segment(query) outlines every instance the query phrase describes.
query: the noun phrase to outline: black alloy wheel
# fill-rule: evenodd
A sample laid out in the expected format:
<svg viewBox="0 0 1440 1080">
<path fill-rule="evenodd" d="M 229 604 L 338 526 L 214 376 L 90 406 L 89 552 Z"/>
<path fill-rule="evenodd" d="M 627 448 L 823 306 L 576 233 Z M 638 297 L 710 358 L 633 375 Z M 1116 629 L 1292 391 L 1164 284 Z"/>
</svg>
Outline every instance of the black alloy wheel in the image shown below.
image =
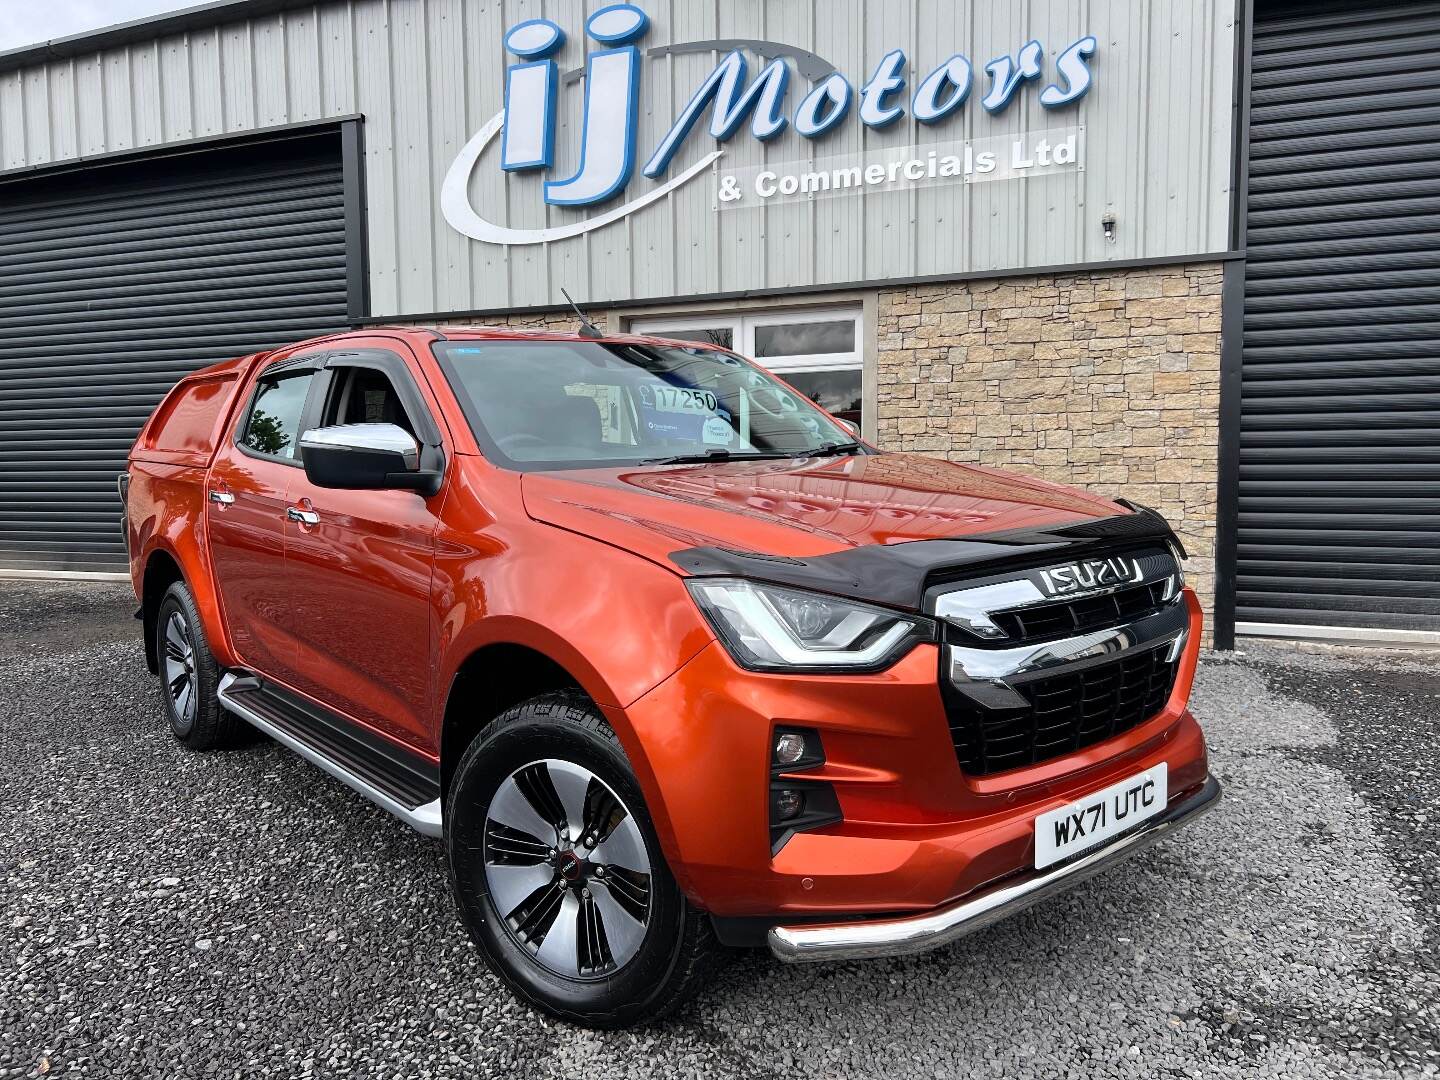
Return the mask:
<svg viewBox="0 0 1440 1080">
<path fill-rule="evenodd" d="M 578 691 L 544 694 L 506 710 L 487 725 L 466 749 L 447 788 L 444 819 L 451 874 L 463 922 L 494 970 L 522 1000 L 562 1019 L 598 1028 L 615 1028 L 656 1019 L 676 1009 L 701 983 L 719 951 L 708 916 L 688 902 L 668 868 L 629 760 L 599 710 Z"/>
</svg>

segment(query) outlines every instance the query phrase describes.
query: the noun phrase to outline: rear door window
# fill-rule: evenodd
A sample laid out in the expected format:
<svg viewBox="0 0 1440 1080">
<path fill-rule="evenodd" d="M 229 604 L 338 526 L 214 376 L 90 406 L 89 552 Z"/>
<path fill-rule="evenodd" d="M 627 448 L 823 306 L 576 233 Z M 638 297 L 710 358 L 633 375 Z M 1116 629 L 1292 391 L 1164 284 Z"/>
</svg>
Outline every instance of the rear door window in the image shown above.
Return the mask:
<svg viewBox="0 0 1440 1080">
<path fill-rule="evenodd" d="M 241 447 L 257 455 L 293 462 L 298 458 L 299 431 L 308 393 L 315 373 L 309 368 L 263 375 L 257 382 L 252 404 L 238 442 Z"/>
</svg>

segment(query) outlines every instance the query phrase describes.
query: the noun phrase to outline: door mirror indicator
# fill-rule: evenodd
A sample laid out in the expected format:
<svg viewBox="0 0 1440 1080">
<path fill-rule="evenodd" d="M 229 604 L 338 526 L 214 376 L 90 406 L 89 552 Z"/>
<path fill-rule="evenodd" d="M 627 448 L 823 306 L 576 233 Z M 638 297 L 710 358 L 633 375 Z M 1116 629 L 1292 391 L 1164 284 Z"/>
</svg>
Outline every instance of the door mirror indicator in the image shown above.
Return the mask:
<svg viewBox="0 0 1440 1080">
<path fill-rule="evenodd" d="M 374 490 L 397 489 L 414 490 L 427 497 L 437 493 L 441 482 L 440 471 L 420 469 L 421 446 L 414 436 L 397 425 L 388 423 L 358 423 L 327 426 L 306 431 L 301 437 L 300 452 L 306 475 L 310 482 L 320 487 L 353 490 Z"/>
</svg>

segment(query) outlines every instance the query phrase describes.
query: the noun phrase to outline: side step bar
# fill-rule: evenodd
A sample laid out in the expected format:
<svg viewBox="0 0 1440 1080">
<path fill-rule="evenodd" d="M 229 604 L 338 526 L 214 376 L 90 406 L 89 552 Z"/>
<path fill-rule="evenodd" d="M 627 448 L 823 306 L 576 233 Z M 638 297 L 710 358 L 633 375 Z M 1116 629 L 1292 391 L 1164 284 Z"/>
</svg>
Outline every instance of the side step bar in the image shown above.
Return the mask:
<svg viewBox="0 0 1440 1080">
<path fill-rule="evenodd" d="M 427 761 L 408 753 L 285 690 L 251 675 L 228 671 L 221 679 L 216 693 L 222 706 L 427 836 L 439 837 L 443 834 L 438 767 Z"/>
</svg>

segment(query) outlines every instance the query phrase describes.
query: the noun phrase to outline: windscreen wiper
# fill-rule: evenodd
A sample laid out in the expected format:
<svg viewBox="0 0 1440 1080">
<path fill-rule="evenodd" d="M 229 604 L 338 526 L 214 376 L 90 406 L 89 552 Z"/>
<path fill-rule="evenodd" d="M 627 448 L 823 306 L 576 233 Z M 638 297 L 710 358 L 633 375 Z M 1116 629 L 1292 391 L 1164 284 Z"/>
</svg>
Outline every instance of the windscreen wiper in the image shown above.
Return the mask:
<svg viewBox="0 0 1440 1080">
<path fill-rule="evenodd" d="M 723 448 L 713 448 L 702 453 L 689 453 L 641 460 L 638 464 L 647 466 L 725 461 L 771 460 L 788 458 L 792 455 L 783 453 L 763 452 L 735 453 Z"/>
<path fill-rule="evenodd" d="M 863 444 L 857 441 L 827 444 L 817 448 L 808 450 L 794 454 L 795 457 L 814 457 L 855 454 L 863 450 Z"/>
</svg>

